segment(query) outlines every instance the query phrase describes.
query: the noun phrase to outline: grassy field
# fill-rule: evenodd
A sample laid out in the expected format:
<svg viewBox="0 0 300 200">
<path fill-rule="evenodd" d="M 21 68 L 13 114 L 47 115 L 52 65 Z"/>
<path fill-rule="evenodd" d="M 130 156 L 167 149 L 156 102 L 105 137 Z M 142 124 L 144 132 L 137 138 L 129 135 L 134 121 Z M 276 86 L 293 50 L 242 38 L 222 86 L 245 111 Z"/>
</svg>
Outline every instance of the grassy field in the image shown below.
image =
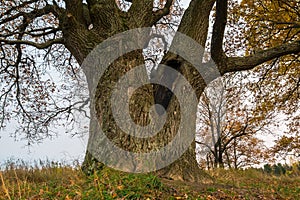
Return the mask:
<svg viewBox="0 0 300 200">
<path fill-rule="evenodd" d="M 160 179 L 150 174 L 144 175 L 123 173 L 108 169 L 102 171 L 86 177 L 79 168 L 64 166 L 54 163 L 49 163 L 36 167 L 28 167 L 25 165 L 17 165 L 11 164 L 5 167 L 0 173 L 0 199 L 27 199 L 31 200 L 54 199 L 62 200 L 101 199 L 204 199 L 215 200 L 224 199 L 264 199 L 268 200 L 275 199 L 300 199 L 300 176 L 274 176 L 266 174 L 254 169 L 242 170 L 215 170 L 207 172 L 216 180 L 214 184 L 185 183 L 183 182 Z"/>
</svg>

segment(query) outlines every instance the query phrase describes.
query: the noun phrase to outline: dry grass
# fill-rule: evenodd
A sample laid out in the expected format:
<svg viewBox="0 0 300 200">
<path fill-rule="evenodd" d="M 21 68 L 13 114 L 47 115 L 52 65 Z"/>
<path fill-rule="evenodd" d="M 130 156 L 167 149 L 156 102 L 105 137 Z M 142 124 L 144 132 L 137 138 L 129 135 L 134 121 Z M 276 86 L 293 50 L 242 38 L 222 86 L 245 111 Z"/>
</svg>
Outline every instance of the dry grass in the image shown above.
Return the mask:
<svg viewBox="0 0 300 200">
<path fill-rule="evenodd" d="M 217 181 L 213 184 L 208 185 L 202 184 L 193 184 L 168 180 L 162 180 L 150 174 L 146 175 L 122 173 L 107 169 L 88 177 L 83 174 L 79 166 L 68 166 L 50 162 L 46 162 L 34 167 L 29 167 L 25 164 L 18 165 L 10 163 L 0 173 L 0 199 L 10 200 L 21 199 L 36 200 L 49 199 L 68 200 L 72 199 L 76 200 L 87 199 L 217 199 L 296 199 L 300 196 L 300 177 L 296 176 L 272 176 L 255 169 L 241 170 L 214 170 L 209 172 Z"/>
</svg>

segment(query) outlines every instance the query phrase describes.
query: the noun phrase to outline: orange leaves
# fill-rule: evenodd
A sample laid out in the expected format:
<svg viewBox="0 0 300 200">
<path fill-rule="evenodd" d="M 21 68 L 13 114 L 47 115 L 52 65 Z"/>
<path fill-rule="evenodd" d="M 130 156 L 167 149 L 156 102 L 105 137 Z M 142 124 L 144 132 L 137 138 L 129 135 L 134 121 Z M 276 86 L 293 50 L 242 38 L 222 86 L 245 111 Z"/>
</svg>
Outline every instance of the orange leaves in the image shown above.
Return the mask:
<svg viewBox="0 0 300 200">
<path fill-rule="evenodd" d="M 277 157 L 278 157 L 285 160 L 289 158 L 292 159 L 296 158 L 297 159 L 299 158 L 300 152 L 300 136 L 296 134 L 297 135 L 288 136 L 284 135 L 279 138 L 280 139 L 275 140 L 275 145 L 270 149 L 270 153 L 271 153 Z"/>
<path fill-rule="evenodd" d="M 240 9 L 240 15 L 242 15 L 248 25 L 249 29 L 246 33 L 249 44 L 253 49 L 258 48 L 264 49 L 262 48 L 271 47 L 280 44 L 285 41 L 293 40 L 299 38 L 299 35 L 297 36 L 299 29 L 298 23 L 299 13 L 299 1 L 294 0 L 290 1 L 278 0 L 280 1 L 273 1 L 269 0 L 263 1 L 243 0 L 241 4 Z"/>
</svg>

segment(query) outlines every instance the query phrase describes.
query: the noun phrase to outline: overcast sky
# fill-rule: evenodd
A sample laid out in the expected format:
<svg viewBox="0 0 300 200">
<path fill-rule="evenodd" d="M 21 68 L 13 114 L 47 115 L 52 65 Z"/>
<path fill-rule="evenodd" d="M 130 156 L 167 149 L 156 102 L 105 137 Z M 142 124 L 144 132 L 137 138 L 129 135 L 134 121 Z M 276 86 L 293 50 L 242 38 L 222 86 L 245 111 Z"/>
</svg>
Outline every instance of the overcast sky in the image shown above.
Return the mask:
<svg viewBox="0 0 300 200">
<path fill-rule="evenodd" d="M 13 137 L 9 137 L 9 130 L 13 130 L 13 126 L 8 126 L 5 131 L 0 131 L 0 162 L 2 165 L 5 161 L 13 159 L 14 160 L 21 159 L 27 162 L 32 162 L 35 160 L 42 160 L 61 161 L 65 161 L 69 163 L 75 160 L 82 160 L 84 156 L 87 142 L 87 137 L 83 138 L 75 137 L 71 138 L 70 134 L 61 134 L 58 137 L 51 140 L 49 139 L 44 140 L 42 144 L 35 144 L 30 147 L 26 146 L 27 142 L 24 140 L 20 140 L 20 138 L 16 138 L 20 141 L 15 141 Z M 61 131 L 64 133 L 65 132 L 62 127 Z"/>
</svg>

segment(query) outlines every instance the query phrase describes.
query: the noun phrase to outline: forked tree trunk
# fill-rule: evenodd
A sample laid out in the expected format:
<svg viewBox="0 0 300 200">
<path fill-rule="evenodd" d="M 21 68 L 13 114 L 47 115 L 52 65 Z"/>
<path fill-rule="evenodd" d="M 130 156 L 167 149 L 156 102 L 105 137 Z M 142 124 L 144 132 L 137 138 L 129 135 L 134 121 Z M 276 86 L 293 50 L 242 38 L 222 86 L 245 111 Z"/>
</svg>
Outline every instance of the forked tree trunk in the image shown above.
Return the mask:
<svg viewBox="0 0 300 200">
<path fill-rule="evenodd" d="M 167 117 L 166 122 L 163 127 L 156 135 L 145 138 L 140 138 L 132 136 L 122 130 L 117 123 L 113 115 L 112 104 L 111 105 L 112 92 L 118 81 L 132 69 L 144 63 L 142 52 L 141 50 L 136 50 L 124 55 L 111 64 L 99 81 L 97 88 L 96 94 L 90 94 L 96 96 L 95 100 L 96 116 L 95 115 L 96 122 L 92 120 L 90 126 L 89 148 L 82 168 L 87 172 L 91 170 L 104 168 L 103 164 L 99 164 L 97 156 L 105 157 L 107 153 L 97 151 L 100 144 L 102 151 L 105 144 L 100 141 L 94 142 L 99 139 L 95 123 L 99 123 L 101 128 L 109 139 L 116 146 L 129 152 L 142 153 L 148 153 L 152 151 L 157 151 L 170 143 L 178 133 L 179 127 L 182 124 L 180 112 L 180 106 L 176 98 L 172 98 L 167 110 Z M 196 159 L 195 146 L 194 140 L 191 145 L 181 157 L 168 166 L 161 166 L 165 158 L 158 157 L 155 163 L 157 171 L 156 172 L 159 176 L 171 179 L 195 182 L 211 182 L 212 179 L 205 173 L 199 169 Z M 148 125 L 151 119 L 150 109 L 154 104 L 153 85 L 149 84 L 141 87 L 134 91 L 129 101 L 130 115 L 134 123 L 143 126 Z M 123 158 L 117 153 L 110 153 L 110 159 L 116 160 L 112 167 L 116 166 L 129 172 L 140 172 L 148 164 L 147 160 L 137 164 L 131 161 L 131 157 Z M 195 133 L 196 127 L 196 114 L 197 108 L 190 105 L 189 110 L 189 116 L 188 123 L 184 124 L 183 130 L 190 133 Z M 142 68 L 145 70 L 140 74 L 130 74 L 127 82 L 139 80 L 147 78 L 146 68 Z M 124 89 L 129 93 L 121 94 L 115 98 L 127 98 L 130 92 L 130 88 Z M 181 144 L 179 143 L 177 148 L 171 154 L 179 154 Z M 182 132 L 181 141 L 188 140 Z M 117 112 L 124 112 L 124 110 L 117 110 Z"/>
<path fill-rule="evenodd" d="M 88 144 L 94 144 L 96 140 L 96 146 L 88 147 L 83 167 L 86 172 L 95 168 L 102 168 L 103 164 L 99 163 L 95 157 L 101 155 L 105 157 L 105 152 L 97 152 L 97 145 L 105 146 L 98 137 L 98 122 L 109 139 L 114 145 L 130 152 L 143 153 L 154 151 L 163 147 L 169 143 L 177 134 L 180 124 L 180 105 L 173 97 L 168 107 L 166 123 L 163 127 L 155 136 L 148 138 L 139 138 L 129 135 L 121 130 L 116 123 L 114 119 L 110 101 L 113 88 L 120 77 L 135 67 L 144 63 L 141 50 L 136 50 L 125 55 L 115 60 L 97 83 L 98 85 L 96 94 L 90 94 L 91 96 L 95 95 L 96 112 L 91 112 L 90 132 Z M 91 51 L 99 44 L 109 37 L 121 32 L 135 28 L 151 26 L 153 25 L 150 19 L 152 15 L 152 2 L 147 4 L 140 4 L 136 1 L 133 8 L 128 13 L 120 12 L 112 1 L 106 4 L 101 3 L 101 1 L 88 1 L 90 4 L 90 13 L 93 25 L 93 30 L 87 30 L 87 26 L 82 24 L 72 16 L 80 13 L 80 6 L 73 6 L 74 12 L 65 16 L 65 20 L 68 26 L 63 31 L 66 46 L 81 65 Z M 204 46 L 206 41 L 209 21 L 209 15 L 215 0 L 200 0 L 198 1 L 192 1 L 182 20 L 179 31 L 194 39 L 200 45 Z M 168 158 L 159 158 L 163 160 L 154 160 L 157 164 L 158 168 L 157 174 L 172 179 L 199 182 L 207 182 L 212 180 L 205 173 L 198 168 L 195 152 L 195 141 L 191 145 L 188 149 L 180 158 L 167 167 L 160 169 L 162 161 Z M 130 111 L 131 117 L 135 123 L 144 126 L 148 125 L 151 118 L 149 114 L 149 110 L 154 103 L 152 85 L 148 84 L 135 91 L 130 101 Z M 201 77 L 197 71 L 190 65 L 175 56 L 167 54 L 164 59 L 164 63 L 168 65 L 168 61 L 172 60 L 179 64 L 177 68 L 186 78 L 190 83 L 198 98 L 199 98 L 206 85 L 205 81 Z M 183 128 L 190 133 L 195 133 L 196 124 L 196 107 L 191 106 L 189 109 L 189 119 Z M 139 163 L 140 167 L 133 163 L 127 162 L 122 163 L 125 158 L 119 158 L 117 153 L 109 158 L 119 162 L 119 166 L 126 165 L 128 171 L 137 171 L 142 168 L 143 163 Z M 93 74 L 86 72 L 87 79 L 90 87 L 98 77 L 93 76 Z M 147 74 L 143 71 L 142 75 L 135 75 L 128 81 L 142 78 Z M 195 57 L 202 57 L 198 54 L 193 55 L 194 52 L 189 51 L 188 54 Z M 170 154 L 179 154 L 175 151 Z M 131 93 L 130 88 L 127 93 Z M 186 140 L 183 136 L 182 141 Z M 140 10 L 146 10 L 142 13 Z M 123 112 L 122 109 L 117 112 Z M 77 16 L 79 20 L 81 16 Z"/>
</svg>

